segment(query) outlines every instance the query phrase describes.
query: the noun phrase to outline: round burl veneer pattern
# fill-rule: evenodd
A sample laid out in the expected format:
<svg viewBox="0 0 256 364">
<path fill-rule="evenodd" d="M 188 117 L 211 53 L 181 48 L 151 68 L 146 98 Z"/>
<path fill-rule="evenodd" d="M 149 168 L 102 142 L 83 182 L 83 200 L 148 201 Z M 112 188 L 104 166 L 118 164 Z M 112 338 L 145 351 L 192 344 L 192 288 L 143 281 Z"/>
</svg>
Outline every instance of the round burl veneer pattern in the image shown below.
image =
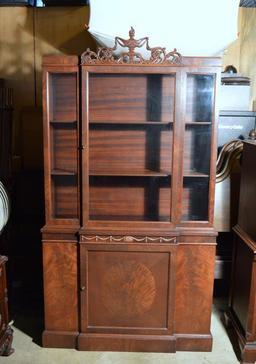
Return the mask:
<svg viewBox="0 0 256 364">
<path fill-rule="evenodd" d="M 104 305 L 108 310 L 110 312 L 116 315 L 123 315 L 126 317 L 131 317 L 135 314 L 142 314 L 149 310 L 153 304 L 156 296 L 156 285 L 154 276 L 150 269 L 143 264 L 133 260 L 118 263 L 110 267 L 104 278 L 103 285 L 103 299 Z"/>
</svg>

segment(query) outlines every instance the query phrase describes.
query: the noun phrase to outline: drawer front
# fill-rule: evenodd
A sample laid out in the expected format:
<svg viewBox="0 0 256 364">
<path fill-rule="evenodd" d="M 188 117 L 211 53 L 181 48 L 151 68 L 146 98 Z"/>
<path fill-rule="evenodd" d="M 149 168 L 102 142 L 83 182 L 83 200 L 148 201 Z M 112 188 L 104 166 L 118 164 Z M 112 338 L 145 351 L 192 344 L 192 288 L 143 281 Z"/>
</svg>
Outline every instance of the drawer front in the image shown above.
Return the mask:
<svg viewBox="0 0 256 364">
<path fill-rule="evenodd" d="M 104 333 L 169 334 L 173 334 L 174 288 L 174 277 L 176 248 L 175 244 L 126 244 L 118 243 L 102 244 L 96 242 L 92 243 L 80 243 L 81 297 L 81 324 L 82 332 L 97 333 Z"/>
</svg>

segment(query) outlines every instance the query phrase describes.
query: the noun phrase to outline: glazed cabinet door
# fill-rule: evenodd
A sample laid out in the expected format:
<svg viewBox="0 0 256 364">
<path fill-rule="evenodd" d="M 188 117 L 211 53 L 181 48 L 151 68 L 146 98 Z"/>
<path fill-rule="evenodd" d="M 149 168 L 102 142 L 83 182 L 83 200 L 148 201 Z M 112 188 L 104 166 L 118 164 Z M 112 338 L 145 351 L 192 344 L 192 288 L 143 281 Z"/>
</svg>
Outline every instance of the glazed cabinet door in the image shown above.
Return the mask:
<svg viewBox="0 0 256 364">
<path fill-rule="evenodd" d="M 66 67 L 62 66 L 57 68 L 49 67 L 44 70 L 44 112 L 45 178 L 46 210 L 46 219 L 48 224 L 59 225 L 64 223 L 66 225 L 78 225 L 79 221 L 79 160 L 79 124 L 78 101 L 78 71 L 77 67 Z"/>
<path fill-rule="evenodd" d="M 213 205 L 215 184 L 216 147 L 216 125 L 217 121 L 216 94 L 216 88 L 218 87 L 219 79 L 218 73 L 204 73 L 190 72 L 186 73 L 185 91 L 185 107 L 183 127 L 184 129 L 183 146 L 183 183 L 182 198 L 181 221 L 185 224 L 203 225 L 202 223 L 212 225 L 213 217 Z"/>
<path fill-rule="evenodd" d="M 84 182 L 86 194 L 84 198 L 84 226 L 94 228 L 98 226 L 121 226 L 125 224 L 133 227 L 151 224 L 172 224 L 173 173 L 173 157 L 177 102 L 176 95 L 177 83 L 176 70 L 172 68 L 160 69 L 149 67 L 141 70 L 137 68 L 132 72 L 123 66 L 109 67 L 104 68 L 90 67 L 84 67 L 82 76 L 83 80 L 82 113 L 84 143 L 88 149 L 88 156 L 85 156 L 84 169 Z"/>
<path fill-rule="evenodd" d="M 146 244 L 99 243 L 95 242 L 89 243 L 81 243 L 80 247 L 81 317 L 81 337 L 84 342 L 95 334 L 109 334 L 167 335 L 171 336 L 173 332 L 174 298 L 174 281 L 176 244 L 163 245 L 159 244 Z"/>
</svg>

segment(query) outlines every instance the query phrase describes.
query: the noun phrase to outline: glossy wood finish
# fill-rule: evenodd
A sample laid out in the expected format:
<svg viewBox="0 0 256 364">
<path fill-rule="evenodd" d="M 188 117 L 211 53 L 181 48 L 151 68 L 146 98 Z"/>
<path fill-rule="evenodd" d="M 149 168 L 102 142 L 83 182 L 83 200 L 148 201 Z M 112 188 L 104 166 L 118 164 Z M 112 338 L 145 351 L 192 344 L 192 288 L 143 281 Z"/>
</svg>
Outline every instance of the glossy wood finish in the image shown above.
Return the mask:
<svg viewBox="0 0 256 364">
<path fill-rule="evenodd" d="M 77 250 L 76 243 L 70 242 L 53 242 L 43 241 L 44 282 L 45 302 L 45 324 L 48 331 L 78 332 L 78 309 L 77 286 Z"/>
<path fill-rule="evenodd" d="M 85 271 L 81 273 L 82 301 L 82 333 L 93 333 L 107 332 L 132 334 L 130 333 L 144 334 L 148 333 L 173 335 L 174 290 L 175 255 L 176 251 L 175 245 L 153 245 L 133 244 L 132 246 L 121 244 L 96 244 L 92 242 L 88 244 L 81 244 L 81 267 L 86 267 Z"/>
<path fill-rule="evenodd" d="M 77 58 L 64 56 L 52 57 L 47 55 L 44 59 L 45 81 L 44 102 L 46 191 L 47 221 L 43 230 L 45 297 L 45 329 L 43 339 L 44 347 L 73 347 L 82 350 L 104 350 L 172 352 L 178 350 L 211 350 L 212 340 L 210 325 L 216 231 L 212 226 L 216 148 L 217 85 L 221 65 L 218 59 L 182 58 L 182 64 L 84 64 L 77 68 Z M 209 77 L 212 83 L 207 102 L 198 94 L 201 86 L 194 80 Z M 196 114 L 197 98 L 205 105 L 204 116 Z M 59 94 L 49 98 L 53 90 L 60 90 Z M 82 86 L 75 91 L 74 84 Z"/>
<path fill-rule="evenodd" d="M 231 291 L 230 295 L 229 310 L 227 313 L 227 322 L 232 328 L 241 351 L 241 363 L 248 364 L 253 364 L 256 360 L 256 272 L 256 239 L 255 223 L 253 223 L 253 212 L 256 207 L 255 191 L 256 179 L 255 165 L 256 157 L 256 142 L 244 142 L 242 164 L 240 191 L 239 210 L 238 223 L 234 229 L 235 234 L 234 241 L 234 250 L 232 264 Z"/>
<path fill-rule="evenodd" d="M 212 279 L 214 272 L 215 242 L 215 238 L 208 238 L 205 245 L 193 245 L 193 241 L 197 243 L 197 237 L 186 237 L 179 247 L 177 258 L 176 281 L 176 290 L 175 294 L 176 304 L 175 314 L 176 332 L 177 334 L 204 335 L 209 335 L 210 329 L 210 320 L 212 304 L 212 289 L 213 291 Z"/>
<path fill-rule="evenodd" d="M 251 212 L 255 211 L 256 201 L 255 188 L 254 181 L 256 181 L 255 158 L 254 160 L 255 143 L 253 140 L 252 142 L 244 143 L 243 157 L 242 168 L 241 183 L 239 205 L 238 224 L 252 239 L 256 241 L 256 234 L 254 214 Z"/>
<path fill-rule="evenodd" d="M 89 78 L 89 86 L 90 94 L 89 98 L 90 110 L 90 122 L 97 121 L 118 121 L 123 124 L 127 121 L 142 122 L 152 121 L 161 122 L 173 122 L 173 116 L 174 92 L 175 77 L 170 74 L 157 75 L 153 74 L 146 75 L 140 74 L 94 74 L 92 73 Z M 111 94 L 109 91 L 111 88 Z"/>
</svg>

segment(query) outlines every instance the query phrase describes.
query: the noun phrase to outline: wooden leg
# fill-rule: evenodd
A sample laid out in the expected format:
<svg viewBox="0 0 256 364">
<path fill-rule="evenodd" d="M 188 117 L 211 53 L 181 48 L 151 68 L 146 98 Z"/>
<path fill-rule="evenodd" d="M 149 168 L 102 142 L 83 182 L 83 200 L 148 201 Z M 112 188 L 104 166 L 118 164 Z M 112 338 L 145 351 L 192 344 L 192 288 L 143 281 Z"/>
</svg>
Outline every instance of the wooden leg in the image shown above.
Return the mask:
<svg viewBox="0 0 256 364">
<path fill-rule="evenodd" d="M 5 333 L 2 345 L 0 348 L 0 355 L 3 356 L 7 356 L 11 355 L 14 351 L 14 350 L 12 347 L 13 335 L 13 331 L 11 327 L 9 326 L 8 326 Z"/>
</svg>

